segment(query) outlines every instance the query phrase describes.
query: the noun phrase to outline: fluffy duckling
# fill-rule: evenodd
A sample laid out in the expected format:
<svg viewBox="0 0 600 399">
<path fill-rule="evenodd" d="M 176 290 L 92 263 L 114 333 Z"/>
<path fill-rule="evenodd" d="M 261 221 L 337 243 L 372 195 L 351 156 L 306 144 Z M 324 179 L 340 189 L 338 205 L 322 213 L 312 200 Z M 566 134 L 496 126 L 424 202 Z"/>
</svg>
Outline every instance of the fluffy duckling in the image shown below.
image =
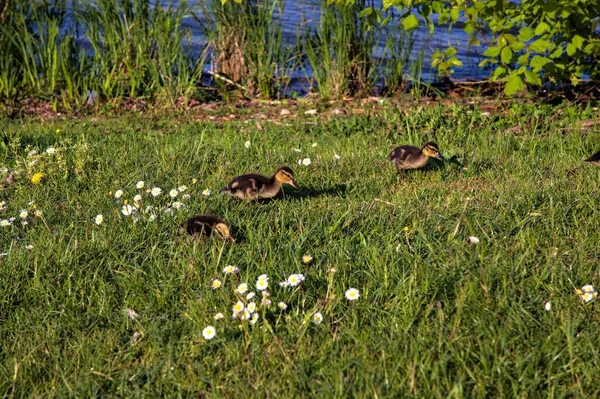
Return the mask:
<svg viewBox="0 0 600 399">
<path fill-rule="evenodd" d="M 201 238 L 208 239 L 214 230 L 224 240 L 233 242 L 235 241 L 231 235 L 230 232 L 229 226 L 226 221 L 218 217 L 211 215 L 200 215 L 191 218 L 184 222 L 179 229 L 180 233 L 186 232 L 192 236 L 192 238 L 197 239 Z"/>
<path fill-rule="evenodd" d="M 585 160 L 585 162 L 589 162 L 595 165 L 600 167 L 600 151 L 597 152 Z"/>
<path fill-rule="evenodd" d="M 396 164 L 399 174 L 402 175 L 404 169 L 415 169 L 424 167 L 427 164 L 429 157 L 434 157 L 441 160 L 445 160 L 440 153 L 438 145 L 434 142 L 428 142 L 421 148 L 407 145 L 398 147 L 389 155 L 388 159 Z"/>
<path fill-rule="evenodd" d="M 277 170 L 272 177 L 268 177 L 258 174 L 248 174 L 236 177 L 225 187 L 220 191 L 240 199 L 244 199 L 248 200 L 262 198 L 270 198 L 276 196 L 281 189 L 283 184 L 288 184 L 296 188 L 298 188 L 295 182 L 292 169 L 285 165 Z"/>
</svg>

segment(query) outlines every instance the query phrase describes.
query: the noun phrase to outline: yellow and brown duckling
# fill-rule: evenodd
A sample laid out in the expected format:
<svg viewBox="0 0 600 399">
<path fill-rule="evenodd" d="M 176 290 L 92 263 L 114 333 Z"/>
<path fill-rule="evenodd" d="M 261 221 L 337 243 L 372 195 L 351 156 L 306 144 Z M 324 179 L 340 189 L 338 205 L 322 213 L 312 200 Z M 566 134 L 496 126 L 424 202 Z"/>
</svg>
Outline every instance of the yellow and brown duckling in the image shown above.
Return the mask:
<svg viewBox="0 0 600 399">
<path fill-rule="evenodd" d="M 195 239 L 201 239 L 199 238 L 208 239 L 211 235 L 214 230 L 218 236 L 224 240 L 233 242 L 235 241 L 231 235 L 229 226 L 227 222 L 219 217 L 211 215 L 200 215 L 191 218 L 184 222 L 179 229 L 180 233 L 188 233 Z"/>
<path fill-rule="evenodd" d="M 243 199 L 248 200 L 262 198 L 270 198 L 276 196 L 281 189 L 283 184 L 288 184 L 296 188 L 298 188 L 294 180 L 294 175 L 292 169 L 284 165 L 278 169 L 272 177 L 269 177 L 258 174 L 247 174 L 236 177 L 225 187 L 221 189 L 221 191 L 239 199 Z"/>
<path fill-rule="evenodd" d="M 589 162 L 595 165 L 600 167 L 600 151 L 597 152 L 585 160 L 585 162 Z"/>
<path fill-rule="evenodd" d="M 397 167 L 398 171 L 401 175 L 405 169 L 416 169 L 424 167 L 427 163 L 430 157 L 433 157 L 441 160 L 445 160 L 440 153 L 438 145 L 434 142 L 428 142 L 421 148 L 407 145 L 398 147 L 389 155 L 388 159 L 394 163 Z"/>
</svg>

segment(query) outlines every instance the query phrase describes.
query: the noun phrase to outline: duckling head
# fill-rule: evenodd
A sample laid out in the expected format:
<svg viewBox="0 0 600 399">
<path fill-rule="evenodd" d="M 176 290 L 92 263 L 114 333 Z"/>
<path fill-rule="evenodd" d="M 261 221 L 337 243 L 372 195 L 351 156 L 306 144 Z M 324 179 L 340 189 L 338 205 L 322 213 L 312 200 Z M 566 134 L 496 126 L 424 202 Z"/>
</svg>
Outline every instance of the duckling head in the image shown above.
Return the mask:
<svg viewBox="0 0 600 399">
<path fill-rule="evenodd" d="M 422 153 L 427 156 L 429 157 L 433 157 L 442 160 L 444 160 L 443 156 L 440 153 L 438 145 L 434 142 L 427 142 L 422 148 Z"/>
<path fill-rule="evenodd" d="M 235 241 L 231 235 L 230 232 L 229 226 L 225 223 L 220 222 L 216 224 L 215 223 L 214 229 L 219 235 L 219 236 L 227 241 L 233 242 Z"/>
<path fill-rule="evenodd" d="M 290 184 L 292 186 L 296 188 L 298 188 L 294 180 L 294 175 L 292 169 L 286 166 L 283 166 L 277 170 L 274 176 L 276 181 L 286 184 Z"/>
</svg>

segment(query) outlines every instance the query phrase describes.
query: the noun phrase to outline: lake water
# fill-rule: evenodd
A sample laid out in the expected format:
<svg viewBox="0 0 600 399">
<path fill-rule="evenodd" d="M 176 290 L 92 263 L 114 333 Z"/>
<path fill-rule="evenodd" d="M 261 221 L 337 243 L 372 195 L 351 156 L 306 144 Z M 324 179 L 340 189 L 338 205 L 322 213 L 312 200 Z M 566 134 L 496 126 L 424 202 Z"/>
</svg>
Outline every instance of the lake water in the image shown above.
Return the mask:
<svg viewBox="0 0 600 399">
<path fill-rule="evenodd" d="M 444 48 L 451 45 L 457 49 L 457 57 L 463 62 L 463 66 L 456 68 L 452 78 L 457 80 L 478 79 L 487 78 L 489 73 L 476 65 L 483 59 L 479 56 L 480 50 L 475 47 L 468 49 L 468 36 L 462 29 L 459 22 L 452 31 L 448 32 L 447 26 L 436 26 L 435 38 L 430 38 L 429 29 L 422 22 L 420 27 L 413 31 L 416 41 L 411 58 L 416 59 L 421 49 L 425 49 L 425 58 L 422 73 L 422 78 L 425 82 L 434 79 L 436 71 L 430 67 L 430 59 L 432 52 L 439 48 Z M 291 43 L 297 40 L 297 28 L 301 25 L 300 31 L 305 32 L 307 27 L 312 27 L 319 19 L 319 2 L 312 0 L 287 0 L 284 7 L 282 27 L 285 42 Z M 199 53 L 205 46 L 206 40 L 199 25 L 195 21 L 189 20 L 187 26 L 193 34 L 192 44 L 194 52 Z M 292 86 L 304 93 L 307 89 L 306 77 L 310 77 L 310 70 L 297 70 L 292 73 Z M 374 50 L 376 56 L 382 54 L 386 36 L 382 33 L 380 41 Z M 189 0 L 188 4 L 198 10 L 202 4 L 202 0 Z M 400 14 L 395 8 L 387 11 L 397 18 Z M 373 4 L 377 9 L 381 9 L 381 0 L 375 0 Z M 159 0 L 164 7 L 169 1 Z M 196 14 L 201 15 L 201 11 Z"/>
</svg>

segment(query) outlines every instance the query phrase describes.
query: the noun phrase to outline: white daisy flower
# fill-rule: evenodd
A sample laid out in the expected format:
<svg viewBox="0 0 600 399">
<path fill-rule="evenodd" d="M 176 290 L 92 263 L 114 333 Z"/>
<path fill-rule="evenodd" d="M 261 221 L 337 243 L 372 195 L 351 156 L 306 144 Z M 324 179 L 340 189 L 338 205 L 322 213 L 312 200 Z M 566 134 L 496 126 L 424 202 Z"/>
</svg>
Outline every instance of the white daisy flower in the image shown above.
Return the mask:
<svg viewBox="0 0 600 399">
<path fill-rule="evenodd" d="M 313 143 L 312 146 L 313 148 L 317 147 L 318 144 L 317 143 Z"/>
<path fill-rule="evenodd" d="M 101 214 L 100 214 L 95 217 L 95 224 L 100 225 L 103 223 L 104 219 L 103 215 Z"/>
<path fill-rule="evenodd" d="M 224 318 L 224 314 L 220 312 L 216 314 L 215 313 L 214 320 L 219 320 Z"/>
<path fill-rule="evenodd" d="M 279 286 L 282 287 L 287 287 L 289 285 L 287 281 L 282 281 L 284 282 L 279 282 Z"/>
<path fill-rule="evenodd" d="M 246 295 L 246 300 L 248 300 L 248 301 L 255 297 L 255 292 L 251 292 Z"/>
<path fill-rule="evenodd" d="M 172 207 L 178 210 L 184 205 L 180 202 L 178 201 L 174 201 L 176 202 L 173 202 Z"/>
<path fill-rule="evenodd" d="M 297 148 L 295 148 L 294 151 L 298 153 L 302 152 L 301 151 L 301 149 Z"/>
<path fill-rule="evenodd" d="M 46 149 L 46 153 L 49 155 L 54 155 L 56 153 L 56 149 L 51 147 L 50 147 Z"/>
<path fill-rule="evenodd" d="M 179 192 L 178 193 L 177 189 L 172 189 L 169 193 L 170 197 L 172 198 L 176 198 L 178 196 Z"/>
<path fill-rule="evenodd" d="M 251 302 L 246 305 L 246 309 L 251 313 L 254 313 L 256 310 L 256 303 L 252 302 Z"/>
<path fill-rule="evenodd" d="M 192 179 L 192 184 L 196 184 L 197 183 L 197 179 L 195 178 Z"/>
<path fill-rule="evenodd" d="M 232 265 L 228 265 L 223 269 L 223 273 L 228 274 L 236 274 L 239 272 L 239 268 L 236 266 Z"/>
<path fill-rule="evenodd" d="M 35 201 L 33 200 L 28 202 L 28 206 L 32 206 L 35 205 Z"/>
<path fill-rule="evenodd" d="M 287 308 L 287 304 L 284 302 L 279 302 L 277 306 L 282 310 L 288 309 Z"/>
<path fill-rule="evenodd" d="M 595 292 L 593 285 L 584 285 L 581 289 L 582 292 L 587 293 L 591 293 Z"/>
<path fill-rule="evenodd" d="M 34 216 L 39 217 L 41 217 L 43 214 L 44 213 L 40 210 L 35 210 L 34 212 Z"/>
<path fill-rule="evenodd" d="M 211 194 L 211 190 L 208 188 L 207 188 L 203 190 L 202 193 L 205 196 L 210 196 Z"/>
<path fill-rule="evenodd" d="M 185 200 L 189 200 L 191 197 L 191 195 L 186 193 L 187 194 L 182 195 L 182 199 Z"/>
<path fill-rule="evenodd" d="M 298 285 L 304 280 L 304 276 L 301 274 L 293 274 L 289 276 L 287 280 L 287 286 L 291 286 L 293 287 Z"/>
<path fill-rule="evenodd" d="M 308 263 L 313 259 L 312 256 L 307 254 L 302 257 L 303 262 L 307 264 Z"/>
<path fill-rule="evenodd" d="M 302 165 L 307 166 L 311 164 L 311 162 L 310 158 L 306 158 L 302 160 Z"/>
<path fill-rule="evenodd" d="M 544 305 L 545 310 L 547 311 L 551 311 L 551 301 L 547 301 Z"/>
<path fill-rule="evenodd" d="M 144 188 L 145 184 L 144 181 L 138 181 L 136 184 L 136 188 L 139 189 L 140 189 Z"/>
<path fill-rule="evenodd" d="M 259 319 L 259 315 L 258 313 L 254 313 L 252 316 L 252 319 L 250 320 L 250 324 L 254 325 L 258 320 Z"/>
<path fill-rule="evenodd" d="M 21 225 L 25 226 L 29 224 L 30 223 L 26 220 L 21 220 Z"/>
<path fill-rule="evenodd" d="M 244 309 L 241 313 L 238 314 L 238 316 L 240 319 L 241 320 L 247 320 L 251 318 L 251 314 L 248 310 Z"/>
<path fill-rule="evenodd" d="M 210 340 L 214 338 L 216 334 L 216 331 L 214 327 L 213 326 L 209 326 L 205 328 L 204 328 L 202 332 L 203 337 L 207 340 Z"/>
<path fill-rule="evenodd" d="M 268 281 L 266 280 L 258 280 L 256 284 L 256 286 L 257 290 L 262 291 L 268 288 Z"/>
<path fill-rule="evenodd" d="M 181 186 L 179 186 L 178 189 L 179 192 L 184 192 L 187 188 L 187 186 L 183 185 Z"/>
<path fill-rule="evenodd" d="M 128 216 L 132 214 L 134 209 L 131 205 L 127 204 L 122 207 L 122 211 L 123 215 Z"/>
<path fill-rule="evenodd" d="M 341 158 L 338 154 L 334 154 L 333 156 L 336 160 L 340 160 Z"/>
<path fill-rule="evenodd" d="M 596 297 L 592 294 L 594 293 L 590 293 L 586 292 L 587 293 L 583 293 L 583 296 L 582 294 L 581 298 L 585 303 L 587 303 L 593 300 Z"/>
<path fill-rule="evenodd" d="M 321 324 L 322 320 L 323 322 L 323 317 L 321 313 L 319 312 L 317 312 L 313 314 L 312 318 L 312 322 L 317 325 Z"/>
<path fill-rule="evenodd" d="M 139 194 L 138 194 L 133 197 L 134 204 L 135 203 L 141 203 L 142 201 L 142 196 Z"/>
<path fill-rule="evenodd" d="M 34 246 L 30 244 L 26 246 L 26 250 L 31 251 L 34 247 Z"/>
<path fill-rule="evenodd" d="M 5 227 L 11 225 L 11 222 L 8 220 L 4 219 L 0 221 L 0 225 L 1 227 Z"/>
<path fill-rule="evenodd" d="M 157 196 L 161 195 L 162 191 L 163 190 L 158 187 L 153 187 L 151 191 L 152 196 L 157 197 Z"/>
<path fill-rule="evenodd" d="M 272 301 L 270 299 L 266 298 L 262 298 L 261 303 L 263 305 L 267 307 L 269 307 L 272 303 Z"/>
<path fill-rule="evenodd" d="M 118 199 L 119 198 L 123 195 L 123 190 L 117 190 L 115 193 L 114 197 Z"/>
<path fill-rule="evenodd" d="M 358 290 L 354 288 L 349 288 L 346 292 L 345 294 L 346 298 L 350 301 L 356 300 L 358 299 L 360 295 L 359 290 Z"/>
<path fill-rule="evenodd" d="M 245 283 L 243 283 L 239 285 L 235 290 L 236 293 L 243 294 L 248 291 L 248 285 Z"/>
<path fill-rule="evenodd" d="M 28 211 L 23 209 L 22 211 L 21 209 L 19 215 L 21 219 L 23 219 L 27 218 L 28 214 Z"/>
<path fill-rule="evenodd" d="M 124 311 L 129 319 L 133 320 L 141 318 L 140 317 L 140 315 L 134 310 L 129 308 L 125 308 Z"/>
<path fill-rule="evenodd" d="M 220 280 L 216 279 L 213 279 L 211 283 L 211 288 L 213 289 L 217 289 L 221 287 L 222 283 Z"/>
<path fill-rule="evenodd" d="M 151 214 L 148 218 L 149 223 L 150 222 L 152 222 L 156 219 L 156 215 L 155 214 Z"/>
<path fill-rule="evenodd" d="M 240 301 L 239 301 L 235 303 L 232 308 L 233 312 L 237 314 L 238 313 L 242 312 L 245 308 L 244 304 Z"/>
<path fill-rule="evenodd" d="M 469 236 L 468 239 L 469 243 L 474 244 L 478 244 L 480 241 L 477 237 L 473 236 Z"/>
<path fill-rule="evenodd" d="M 269 278 L 267 274 L 263 274 L 261 275 L 256 279 L 259 280 L 267 280 L 268 282 Z"/>
<path fill-rule="evenodd" d="M 251 144 L 251 143 L 250 141 L 246 141 L 244 145 L 246 147 L 244 148 L 249 148 Z"/>
</svg>

